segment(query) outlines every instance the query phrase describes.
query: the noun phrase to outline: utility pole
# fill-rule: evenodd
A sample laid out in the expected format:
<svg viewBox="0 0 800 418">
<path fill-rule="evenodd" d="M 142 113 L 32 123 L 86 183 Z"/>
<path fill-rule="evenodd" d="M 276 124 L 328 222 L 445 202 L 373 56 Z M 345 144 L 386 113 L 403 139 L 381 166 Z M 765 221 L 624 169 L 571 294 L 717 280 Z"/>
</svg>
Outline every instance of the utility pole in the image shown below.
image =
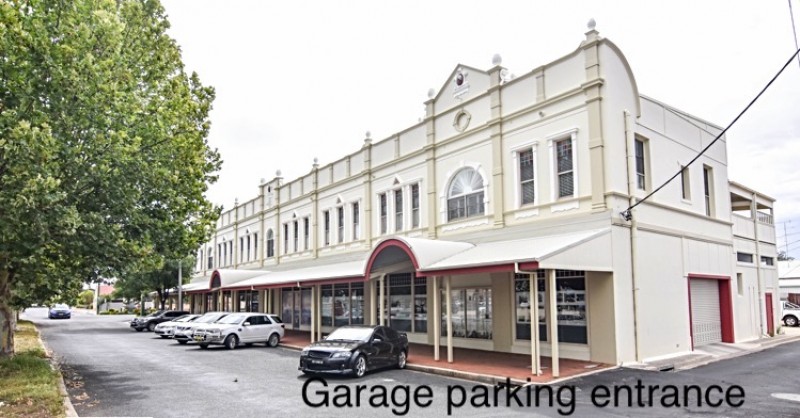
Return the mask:
<svg viewBox="0 0 800 418">
<path fill-rule="evenodd" d="M 785 256 L 788 260 L 789 257 L 788 246 L 788 238 L 786 224 L 792 221 L 790 220 L 783 222 L 784 234 L 785 252 Z"/>
<path fill-rule="evenodd" d="M 182 291 L 182 260 L 179 260 L 178 281 L 178 299 L 177 310 L 183 310 Z"/>
</svg>

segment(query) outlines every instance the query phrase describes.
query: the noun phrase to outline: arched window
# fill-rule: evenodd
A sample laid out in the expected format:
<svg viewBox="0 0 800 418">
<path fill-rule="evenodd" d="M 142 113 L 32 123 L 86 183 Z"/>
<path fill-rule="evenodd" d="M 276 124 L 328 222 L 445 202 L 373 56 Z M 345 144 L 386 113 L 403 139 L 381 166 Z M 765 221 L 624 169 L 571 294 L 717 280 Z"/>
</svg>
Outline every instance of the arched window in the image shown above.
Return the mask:
<svg viewBox="0 0 800 418">
<path fill-rule="evenodd" d="M 271 229 L 267 231 L 267 258 L 272 258 L 274 255 L 274 235 L 272 230 Z"/>
<path fill-rule="evenodd" d="M 484 190 L 483 179 L 476 169 L 468 168 L 464 168 L 456 174 L 451 183 L 447 195 L 448 221 L 484 214 Z"/>
</svg>

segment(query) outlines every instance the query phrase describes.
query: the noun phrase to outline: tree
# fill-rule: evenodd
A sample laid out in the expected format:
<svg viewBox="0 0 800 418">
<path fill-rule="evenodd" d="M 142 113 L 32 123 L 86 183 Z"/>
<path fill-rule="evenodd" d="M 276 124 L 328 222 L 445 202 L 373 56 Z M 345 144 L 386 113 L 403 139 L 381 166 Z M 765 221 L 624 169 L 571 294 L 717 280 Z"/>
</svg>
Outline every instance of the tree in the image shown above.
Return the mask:
<svg viewBox="0 0 800 418">
<path fill-rule="evenodd" d="M 160 309 L 164 309 L 165 301 L 170 293 L 170 289 L 176 288 L 178 283 L 178 276 L 179 266 L 182 271 L 182 284 L 186 284 L 193 273 L 193 267 L 195 264 L 195 257 L 189 256 L 181 260 L 179 265 L 179 260 L 165 260 L 159 268 L 145 271 L 138 271 L 129 273 L 119 278 L 115 285 L 115 296 L 126 298 L 139 298 L 141 294 L 145 293 L 156 292 L 161 303 Z"/>
<path fill-rule="evenodd" d="M 206 144 L 214 89 L 202 85 L 196 74 L 186 75 L 176 43 L 165 34 L 169 24 L 158 0 L 7 0 L 0 3 L 0 358 L 13 355 L 13 308 L 26 301 L 78 295 L 81 283 L 103 277 L 116 277 L 144 266 L 158 266 L 166 259 L 180 259 L 204 241 L 220 211 L 203 196 L 221 163 L 218 153 Z"/>
<path fill-rule="evenodd" d="M 785 251 L 779 251 L 777 255 L 778 262 L 779 261 L 789 261 L 794 260 L 794 257 L 789 256 Z"/>
</svg>

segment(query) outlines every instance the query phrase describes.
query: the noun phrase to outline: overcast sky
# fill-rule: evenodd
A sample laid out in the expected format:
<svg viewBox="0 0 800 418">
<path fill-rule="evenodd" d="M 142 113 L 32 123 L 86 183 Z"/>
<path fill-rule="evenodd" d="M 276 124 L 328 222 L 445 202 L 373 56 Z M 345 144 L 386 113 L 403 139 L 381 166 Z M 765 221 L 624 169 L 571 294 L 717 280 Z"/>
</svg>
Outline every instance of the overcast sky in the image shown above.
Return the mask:
<svg viewBox="0 0 800 418">
<path fill-rule="evenodd" d="M 162 0 L 173 28 L 169 31 L 181 47 L 188 71 L 196 71 L 204 83 L 216 87 L 210 143 L 219 150 L 224 161 L 218 182 L 210 187 L 208 198 L 229 210 L 237 197 L 242 202 L 256 197 L 260 178 L 271 179 L 279 168 L 288 181 L 310 171 L 315 156 L 322 166 L 360 148 L 367 130 L 376 142 L 419 121 L 429 88 L 439 89 L 458 63 L 488 70 L 495 52 L 502 56 L 502 65 L 518 76 L 571 52 L 583 41 L 588 19 L 595 18 L 600 35 L 616 42 L 630 63 L 641 93 L 722 126 L 728 125 L 796 50 L 788 1 L 532 1 L 256 1 Z M 784 248 L 784 223 L 788 232 L 789 254 L 800 257 L 800 63 L 796 60 L 751 110 L 728 132 L 729 178 L 778 199 L 775 210 L 780 249 Z M 800 0 L 792 0 L 796 24 L 800 26 Z"/>
</svg>

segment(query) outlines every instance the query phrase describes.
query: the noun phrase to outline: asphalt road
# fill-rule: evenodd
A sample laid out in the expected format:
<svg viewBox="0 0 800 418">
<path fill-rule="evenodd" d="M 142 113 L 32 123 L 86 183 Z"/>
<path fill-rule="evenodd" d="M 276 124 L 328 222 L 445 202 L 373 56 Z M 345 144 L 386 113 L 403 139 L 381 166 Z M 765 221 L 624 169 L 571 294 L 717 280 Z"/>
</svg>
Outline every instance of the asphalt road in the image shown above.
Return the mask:
<svg viewBox="0 0 800 418">
<path fill-rule="evenodd" d="M 195 346 L 182 346 L 147 332 L 137 333 L 128 327 L 129 316 L 99 316 L 78 312 L 69 320 L 48 320 L 45 309 L 31 308 L 21 316 L 37 323 L 47 345 L 61 364 L 73 404 L 80 416 L 194 417 L 199 416 L 268 417 L 276 416 L 375 417 L 407 416 L 422 417 L 460 416 L 477 417 L 519 416 L 614 416 L 707 416 L 800 417 L 800 368 L 798 364 L 799 342 L 682 372 L 659 373 L 620 369 L 573 380 L 556 387 L 496 388 L 475 383 L 405 370 L 386 370 L 370 374 L 359 380 L 328 377 L 325 383 L 305 377 L 297 371 L 298 353 L 288 349 L 257 346 L 230 351 L 220 347 L 201 350 Z M 683 388 L 688 385 L 698 385 L 689 389 L 689 407 L 683 397 Z M 696 406 L 698 390 L 703 398 L 703 407 Z M 667 385 L 674 385 L 679 393 L 674 396 Z M 618 407 L 614 406 L 614 389 L 618 391 Z M 593 394 L 595 403 L 609 403 L 601 409 L 592 403 Z M 717 407 L 707 406 L 707 402 L 723 404 Z"/>
</svg>

